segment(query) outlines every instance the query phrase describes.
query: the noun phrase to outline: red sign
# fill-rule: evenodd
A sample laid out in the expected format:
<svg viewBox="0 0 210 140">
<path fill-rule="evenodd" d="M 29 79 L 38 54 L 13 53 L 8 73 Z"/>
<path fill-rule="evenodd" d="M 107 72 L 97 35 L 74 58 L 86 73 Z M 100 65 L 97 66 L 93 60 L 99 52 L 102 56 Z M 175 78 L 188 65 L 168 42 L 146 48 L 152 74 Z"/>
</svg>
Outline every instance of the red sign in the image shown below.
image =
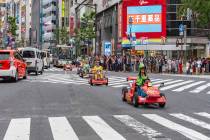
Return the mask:
<svg viewBox="0 0 210 140">
<path fill-rule="evenodd" d="M 122 38 L 127 38 L 127 35 L 130 30 L 129 28 L 131 28 L 132 33 L 136 33 L 136 38 L 138 39 L 142 37 L 147 37 L 148 39 L 153 38 L 157 38 L 166 37 L 166 0 L 131 0 L 127 1 L 123 1 L 122 4 L 122 22 L 121 29 L 122 33 L 121 34 Z M 129 25 L 129 20 L 130 16 L 132 19 L 132 24 Z"/>
</svg>

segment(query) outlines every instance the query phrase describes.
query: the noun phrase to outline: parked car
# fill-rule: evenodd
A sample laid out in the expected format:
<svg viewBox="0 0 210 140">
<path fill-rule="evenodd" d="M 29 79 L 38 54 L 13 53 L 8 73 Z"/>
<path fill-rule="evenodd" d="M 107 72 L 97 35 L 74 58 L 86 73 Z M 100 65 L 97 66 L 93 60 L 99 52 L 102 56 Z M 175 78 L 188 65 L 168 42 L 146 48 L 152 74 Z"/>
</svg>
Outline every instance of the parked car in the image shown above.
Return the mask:
<svg viewBox="0 0 210 140">
<path fill-rule="evenodd" d="M 22 51 L 22 55 L 25 60 L 26 60 L 27 66 L 27 70 L 29 74 L 32 72 L 34 72 L 37 76 L 39 72 L 41 75 L 43 72 L 43 61 L 41 55 L 41 51 L 35 48 L 26 47 L 28 48 L 24 48 Z"/>
<path fill-rule="evenodd" d="M 13 80 L 15 82 L 22 78 L 25 79 L 27 78 L 27 63 L 26 65 L 25 61 L 21 55 L 17 51 L 13 50 L 0 50 L 0 78 L 4 80 Z"/>
</svg>

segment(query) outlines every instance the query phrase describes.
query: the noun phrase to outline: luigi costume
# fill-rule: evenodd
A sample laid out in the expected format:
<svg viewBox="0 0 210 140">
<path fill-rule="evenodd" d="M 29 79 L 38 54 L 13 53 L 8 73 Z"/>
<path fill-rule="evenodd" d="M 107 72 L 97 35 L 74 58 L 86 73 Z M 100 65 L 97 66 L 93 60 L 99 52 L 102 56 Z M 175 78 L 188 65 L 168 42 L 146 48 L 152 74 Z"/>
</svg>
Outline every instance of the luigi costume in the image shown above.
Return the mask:
<svg viewBox="0 0 210 140">
<path fill-rule="evenodd" d="M 137 87 L 137 89 L 138 95 L 144 98 L 148 95 L 141 89 L 141 88 L 146 80 L 148 79 L 148 75 L 147 77 L 145 67 L 143 63 L 140 63 L 139 68 L 139 72 L 136 83 Z"/>
</svg>

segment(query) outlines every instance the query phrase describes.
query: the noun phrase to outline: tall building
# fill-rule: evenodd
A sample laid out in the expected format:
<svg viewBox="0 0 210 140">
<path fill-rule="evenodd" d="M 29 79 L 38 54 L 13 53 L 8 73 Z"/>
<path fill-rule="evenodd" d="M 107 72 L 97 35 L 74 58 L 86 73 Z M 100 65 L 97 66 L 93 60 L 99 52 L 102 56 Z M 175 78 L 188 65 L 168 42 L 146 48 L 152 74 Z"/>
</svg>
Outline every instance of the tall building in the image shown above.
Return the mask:
<svg viewBox="0 0 210 140">
<path fill-rule="evenodd" d="M 153 56 L 156 55 L 165 55 L 171 58 L 173 57 L 178 58 L 183 50 L 186 56 L 195 57 L 204 57 L 209 56 L 210 52 L 208 51 L 210 50 L 209 41 L 205 30 L 201 30 L 196 26 L 194 18 L 190 9 L 186 9 L 187 11 L 187 15 L 179 16 L 178 12 L 181 5 L 181 0 L 140 0 L 100 0 L 93 0 L 93 3 L 97 4 L 97 13 L 96 17 L 97 23 L 97 45 L 96 49 L 98 54 L 105 54 L 106 48 L 106 43 L 111 44 L 108 51 L 111 51 L 112 54 L 123 54 L 123 50 L 127 48 L 133 48 L 131 44 L 134 44 L 135 51 L 143 53 L 145 55 Z M 182 41 L 183 45 L 176 46 L 177 41 L 181 42 L 179 31 L 180 25 L 186 25 L 186 38 L 183 38 Z M 162 21 L 161 23 L 156 23 L 148 24 L 151 20 L 154 21 L 158 15 L 151 15 L 151 12 L 155 12 L 155 11 L 160 13 L 161 17 L 159 16 Z M 129 24 L 128 19 L 129 13 L 136 13 L 137 17 L 131 19 L 136 21 L 133 23 Z M 131 43 L 129 39 L 130 34 L 134 41 Z M 133 10 L 132 8 L 140 9 L 138 10 Z M 150 8 L 149 12 L 146 7 Z M 149 20 L 147 22 L 142 20 Z M 142 26 L 143 22 L 145 27 Z M 148 26 L 154 26 L 151 28 Z M 140 23 L 141 19 L 142 23 Z"/>
<path fill-rule="evenodd" d="M 42 14 L 40 15 L 42 15 L 40 23 L 41 23 L 41 31 L 40 31 L 42 35 L 42 49 L 48 49 L 55 46 L 56 44 L 56 37 L 55 33 L 58 26 L 58 1 L 56 0 L 42 0 L 41 6 L 43 8 L 40 10 Z"/>
<path fill-rule="evenodd" d="M 40 13 L 41 9 L 40 0 L 36 1 L 38 0 L 32 0 L 32 22 L 31 20 L 32 25 L 31 23 L 32 28 L 31 33 L 32 31 L 32 35 L 31 38 L 32 36 L 31 43 L 32 41 L 32 46 L 37 47 L 41 46 L 41 42 L 42 38 L 40 30 L 41 28 L 41 19 L 40 21 L 41 17 L 40 18 L 41 11 Z"/>
</svg>

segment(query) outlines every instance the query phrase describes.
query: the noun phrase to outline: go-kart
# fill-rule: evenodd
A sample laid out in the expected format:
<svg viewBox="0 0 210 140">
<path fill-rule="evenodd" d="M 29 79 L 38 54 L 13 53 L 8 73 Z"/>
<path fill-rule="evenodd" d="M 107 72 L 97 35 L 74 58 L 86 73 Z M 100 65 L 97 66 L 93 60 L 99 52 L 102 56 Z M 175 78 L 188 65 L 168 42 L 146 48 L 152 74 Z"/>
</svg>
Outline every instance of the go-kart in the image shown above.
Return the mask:
<svg viewBox="0 0 210 140">
<path fill-rule="evenodd" d="M 91 86 L 96 85 L 104 85 L 108 86 L 108 78 L 106 78 L 104 73 L 102 72 L 104 71 L 99 70 L 95 72 L 93 72 L 93 74 L 94 75 L 90 76 L 90 78 L 89 82 Z M 100 78 L 100 76 L 101 74 L 103 78 Z M 94 78 L 97 77 L 97 79 Z"/>
<path fill-rule="evenodd" d="M 138 107 L 140 105 L 148 105 L 155 104 L 159 105 L 160 108 L 164 108 L 166 104 L 166 98 L 164 94 L 162 92 L 161 94 L 159 89 L 164 86 L 164 83 L 160 83 L 162 84 L 158 87 L 156 86 L 152 86 L 152 82 L 151 84 L 150 80 L 146 80 L 143 86 L 142 85 L 142 90 L 148 95 L 144 98 L 138 95 L 137 90 L 136 80 L 134 80 L 130 85 L 130 87 L 124 87 L 122 90 L 122 101 L 127 102 L 131 104 L 133 104 L 134 107 Z"/>
<path fill-rule="evenodd" d="M 65 64 L 63 69 L 65 70 L 63 71 L 68 71 L 66 70 L 72 71 L 72 64 Z"/>
</svg>

